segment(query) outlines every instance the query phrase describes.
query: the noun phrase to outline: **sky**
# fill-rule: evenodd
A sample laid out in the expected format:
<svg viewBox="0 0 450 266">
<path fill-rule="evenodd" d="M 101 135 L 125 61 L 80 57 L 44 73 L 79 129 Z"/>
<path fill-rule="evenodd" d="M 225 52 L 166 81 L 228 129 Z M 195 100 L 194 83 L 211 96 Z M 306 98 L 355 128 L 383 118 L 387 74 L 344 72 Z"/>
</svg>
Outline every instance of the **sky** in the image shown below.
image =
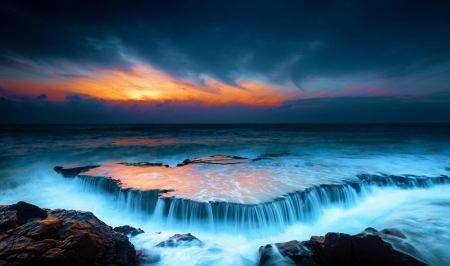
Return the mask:
<svg viewBox="0 0 450 266">
<path fill-rule="evenodd" d="M 204 1 L 195 0 L 177 1 L 22 1 L 2 0 L 0 6 L 0 123 L 385 123 L 450 122 L 450 1 L 351 1 L 254 1 L 250 0 Z"/>
</svg>

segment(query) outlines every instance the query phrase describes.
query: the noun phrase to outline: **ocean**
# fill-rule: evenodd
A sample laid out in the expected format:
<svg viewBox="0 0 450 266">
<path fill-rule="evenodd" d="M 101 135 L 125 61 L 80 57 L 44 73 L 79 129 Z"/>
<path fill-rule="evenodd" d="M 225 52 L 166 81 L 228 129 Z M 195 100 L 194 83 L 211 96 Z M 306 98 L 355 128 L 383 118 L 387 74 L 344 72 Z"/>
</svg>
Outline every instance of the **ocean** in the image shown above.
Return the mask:
<svg viewBox="0 0 450 266">
<path fill-rule="evenodd" d="M 0 204 L 12 204 L 18 201 L 26 201 L 44 208 L 57 208 L 90 211 L 110 226 L 129 225 L 143 229 L 146 233 L 129 238 L 137 250 L 145 250 L 152 256 L 147 265 L 259 265 L 259 247 L 267 244 L 294 240 L 307 240 L 314 235 L 324 235 L 328 232 L 359 233 L 368 227 L 400 230 L 406 238 L 391 240 L 394 247 L 431 265 L 446 265 L 450 258 L 450 181 L 450 124 L 272 124 L 220 125 L 1 125 L 0 132 Z M 65 178 L 52 169 L 58 165 L 108 164 L 117 162 L 148 162 L 168 164 L 164 171 L 150 168 L 151 176 L 127 170 L 115 173 L 132 187 L 148 190 L 154 182 L 166 189 L 174 190 L 149 205 L 136 191 L 112 193 L 90 179 L 77 178 Z M 153 246 L 177 233 L 191 233 L 202 241 L 205 245 L 153 250 Z M 233 164 L 200 164 L 176 167 L 186 159 L 214 155 L 238 156 L 249 160 Z M 292 265 L 287 261 L 280 261 L 278 265 Z"/>
</svg>

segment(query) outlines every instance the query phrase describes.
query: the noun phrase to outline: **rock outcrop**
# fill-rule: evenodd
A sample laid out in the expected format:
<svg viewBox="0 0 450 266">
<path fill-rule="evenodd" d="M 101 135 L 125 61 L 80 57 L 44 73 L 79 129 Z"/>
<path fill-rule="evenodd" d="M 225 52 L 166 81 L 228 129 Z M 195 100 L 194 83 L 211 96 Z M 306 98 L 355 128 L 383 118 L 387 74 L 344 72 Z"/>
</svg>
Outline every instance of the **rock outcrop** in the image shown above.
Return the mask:
<svg viewBox="0 0 450 266">
<path fill-rule="evenodd" d="M 123 165 L 128 166 L 145 167 L 170 167 L 168 166 L 170 165 L 161 163 L 143 162 L 119 162 L 117 163 Z"/>
<path fill-rule="evenodd" d="M 195 245 L 198 246 L 202 246 L 203 244 L 199 239 L 189 233 L 185 234 L 176 234 L 168 239 L 157 244 L 155 247 L 171 247 L 186 246 L 191 246 Z"/>
<path fill-rule="evenodd" d="M 196 164 L 200 163 L 207 164 L 222 164 L 220 165 L 229 164 L 233 164 L 242 163 L 249 160 L 248 159 L 248 158 L 237 156 L 217 155 L 213 155 L 215 156 L 204 157 L 194 158 L 190 158 L 186 159 L 181 163 L 176 165 L 179 167 L 190 164 Z"/>
<path fill-rule="evenodd" d="M 0 205 L 0 265 L 131 265 L 135 265 L 138 261 L 134 247 L 123 233 L 117 232 L 100 220 L 90 212 L 57 209 L 53 210 L 43 209 L 25 202 L 19 202 L 12 205 Z"/>
<path fill-rule="evenodd" d="M 325 265 L 329 266 L 338 265 L 397 265 L 424 266 L 425 264 L 408 255 L 393 249 L 391 245 L 383 240 L 377 235 L 377 231 L 372 228 L 368 228 L 360 234 L 355 235 L 351 235 L 340 233 L 329 233 L 324 237 L 313 236 L 309 241 L 301 241 L 293 240 L 288 242 L 269 245 L 260 248 L 260 266 L 278 265 L 279 257 L 278 253 L 274 250 L 276 248 L 281 256 L 290 260 L 296 265 Z"/>
<path fill-rule="evenodd" d="M 62 174 L 65 177 L 74 177 L 82 173 L 91 170 L 89 169 L 100 167 L 100 165 L 78 165 L 74 166 L 55 166 L 54 169 L 58 174 Z"/>
</svg>

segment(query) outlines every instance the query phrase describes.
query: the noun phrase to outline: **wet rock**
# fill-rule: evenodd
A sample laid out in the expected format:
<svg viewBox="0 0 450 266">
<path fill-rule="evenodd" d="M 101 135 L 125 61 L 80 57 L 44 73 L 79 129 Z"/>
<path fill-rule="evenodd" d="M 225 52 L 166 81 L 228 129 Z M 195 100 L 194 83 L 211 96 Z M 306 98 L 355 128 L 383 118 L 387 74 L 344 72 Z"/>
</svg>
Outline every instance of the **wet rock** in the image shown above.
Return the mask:
<svg viewBox="0 0 450 266">
<path fill-rule="evenodd" d="M 296 265 L 317 265 L 311 258 L 310 245 L 309 247 L 310 242 L 306 241 L 300 242 L 296 240 L 291 241 L 282 243 L 278 243 L 271 245 L 267 245 L 264 247 L 260 247 L 260 251 L 261 255 L 259 265 L 276 265 L 279 263 L 279 259 L 276 255 L 276 251 L 275 247 L 282 257 L 286 257 L 293 261 Z"/>
<path fill-rule="evenodd" d="M 375 233 L 381 237 L 382 235 L 382 234 L 391 236 L 399 238 L 405 239 L 406 237 L 400 230 L 393 228 L 389 229 L 384 229 L 379 232 Z"/>
<path fill-rule="evenodd" d="M 185 234 L 176 234 L 168 239 L 157 244 L 155 247 L 173 247 L 184 246 L 186 245 L 191 246 L 195 245 L 198 246 L 202 246 L 203 244 L 199 239 L 189 233 Z"/>
<path fill-rule="evenodd" d="M 260 248 L 261 257 L 260 258 L 260 266 L 276 265 L 274 257 L 274 247 L 283 256 L 288 258 L 297 265 L 394 265 L 424 266 L 425 264 L 410 256 L 392 248 L 391 244 L 384 241 L 377 235 L 379 232 L 372 228 L 368 228 L 358 235 L 351 235 L 340 233 L 329 233 L 322 237 L 314 236 L 308 241 L 299 242 L 295 240 L 283 243 L 278 243 Z"/>
<path fill-rule="evenodd" d="M 8 229 L 13 229 L 23 224 L 26 220 L 37 219 L 42 218 L 47 216 L 47 212 L 44 210 L 34 205 L 21 201 L 17 203 L 12 205 L 4 205 L 0 206 L 0 232 L 10 230 Z"/>
<path fill-rule="evenodd" d="M 118 164 L 124 165 L 127 166 L 145 167 L 169 167 L 169 165 L 167 164 L 160 163 L 142 162 L 130 162 L 132 163 L 126 162 L 119 162 Z"/>
<path fill-rule="evenodd" d="M 55 166 L 54 169 L 58 174 L 62 174 L 65 177 L 74 177 L 84 172 L 88 171 L 93 168 L 100 167 L 100 165 L 85 165 L 81 166 Z"/>
<path fill-rule="evenodd" d="M 142 233 L 146 233 L 141 229 L 139 228 L 137 229 L 133 227 L 128 225 L 123 225 L 125 226 L 114 227 L 113 231 L 124 233 L 125 235 L 129 235 L 134 236 Z"/>
<path fill-rule="evenodd" d="M 57 209 L 55 210 L 42 209 L 37 206 L 22 202 L 12 205 L 4 205 L 0 206 L 1 225 L 0 230 L 0 265 L 135 265 L 138 261 L 134 247 L 125 235 L 114 231 L 90 212 Z"/>
<path fill-rule="evenodd" d="M 288 156 L 290 154 L 285 152 L 283 153 L 279 153 L 267 154 L 263 154 L 259 156 L 256 158 L 252 159 L 252 161 L 257 161 L 266 159 L 270 159 L 276 157 Z"/>
<path fill-rule="evenodd" d="M 190 164 L 198 163 L 211 164 L 235 164 L 244 162 L 248 160 L 248 158 L 237 156 L 216 155 L 212 156 L 206 157 L 193 158 L 190 158 L 186 159 L 181 163 L 176 165 L 179 167 Z"/>
<path fill-rule="evenodd" d="M 10 206 L 10 210 L 17 211 L 17 214 L 19 214 L 19 219 L 23 220 L 22 221 L 35 218 L 43 218 L 47 216 L 47 212 L 44 210 L 35 205 L 27 203 L 23 201 L 19 201 L 19 202 Z"/>
<path fill-rule="evenodd" d="M 442 175 L 438 177 L 432 177 L 409 175 L 402 175 L 402 176 L 382 174 L 360 174 L 356 176 L 361 180 L 365 182 L 370 185 L 375 185 L 380 187 L 389 186 L 396 186 L 401 188 L 422 187 L 427 187 L 431 184 L 440 184 L 449 183 L 450 179 L 448 176 Z"/>
<path fill-rule="evenodd" d="M 352 252 L 351 239 L 350 235 L 346 234 L 338 233 L 327 233 L 325 237 L 319 237 L 315 236 L 311 237 L 311 258 L 316 262 L 321 265 L 327 265 L 327 261 L 332 261 L 336 263 L 336 265 L 352 265 Z"/>
</svg>

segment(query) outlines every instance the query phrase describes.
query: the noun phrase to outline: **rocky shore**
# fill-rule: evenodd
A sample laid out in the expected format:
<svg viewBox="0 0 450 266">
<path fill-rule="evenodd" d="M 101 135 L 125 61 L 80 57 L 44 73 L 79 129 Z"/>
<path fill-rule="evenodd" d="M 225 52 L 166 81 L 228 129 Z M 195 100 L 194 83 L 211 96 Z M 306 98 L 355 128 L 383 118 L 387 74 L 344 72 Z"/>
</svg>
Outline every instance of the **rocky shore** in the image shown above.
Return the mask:
<svg viewBox="0 0 450 266">
<path fill-rule="evenodd" d="M 118 265 L 136 265 L 139 261 L 134 247 L 125 234 L 114 230 L 96 217 L 93 213 L 80 211 L 56 209 L 42 209 L 34 205 L 22 201 L 12 205 L 0 205 L 0 265 Z"/>
<path fill-rule="evenodd" d="M 136 251 L 133 245 L 126 235 L 134 236 L 145 232 L 127 225 L 113 228 L 107 225 L 90 212 L 58 209 L 53 210 L 41 208 L 22 201 L 12 205 L 0 205 L 0 265 L 130 265 L 137 265 L 150 261 L 146 257 L 146 251 Z M 260 247 L 259 251 L 260 257 L 259 266 L 270 266 L 288 262 L 298 265 L 400 265 L 421 266 L 425 264 L 408 255 L 394 249 L 379 236 L 383 234 L 390 234 L 389 229 L 379 232 L 372 228 L 368 228 L 358 235 L 350 235 L 342 233 L 328 233 L 324 237 L 312 236 L 308 241 L 301 241 L 293 240 L 288 242 L 271 244 Z M 177 234 L 154 246 L 154 249 L 190 246 L 195 245 L 202 247 L 204 243 L 196 237 L 188 233 L 186 234 Z"/>
</svg>

